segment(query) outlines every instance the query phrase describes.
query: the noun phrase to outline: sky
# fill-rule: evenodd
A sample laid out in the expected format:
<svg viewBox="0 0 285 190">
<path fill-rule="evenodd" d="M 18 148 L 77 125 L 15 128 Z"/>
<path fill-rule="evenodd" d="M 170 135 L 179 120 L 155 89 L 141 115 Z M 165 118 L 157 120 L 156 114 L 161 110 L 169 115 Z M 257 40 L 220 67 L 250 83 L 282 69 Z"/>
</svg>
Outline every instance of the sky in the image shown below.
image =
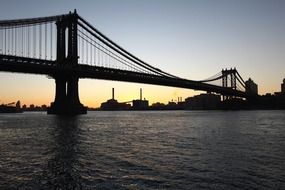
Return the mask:
<svg viewBox="0 0 285 190">
<path fill-rule="evenodd" d="M 241 76 L 246 80 L 250 77 L 258 84 L 259 94 L 272 93 L 280 91 L 280 85 L 285 75 L 285 1 L 281 0 L 145 0 L 84 0 L 80 1 L 72 0 L 27 0 L 23 1 L 13 0 L 1 0 L 0 15 L 0 20 L 38 17 L 64 14 L 77 9 L 78 14 L 119 45 L 144 61 L 173 75 L 193 80 L 202 80 L 214 75 L 223 69 L 236 67 Z M 81 102 L 86 106 L 97 107 L 103 102 L 111 98 L 111 88 L 115 87 L 115 98 L 120 102 L 128 101 L 139 98 L 139 89 L 143 87 L 143 96 L 152 103 L 157 102 L 166 103 L 171 100 L 177 100 L 177 96 L 185 98 L 202 92 L 186 89 L 120 82 L 89 79 L 80 79 L 79 90 Z M 21 74 L 0 72 L 0 104 L 12 102 L 19 100 L 24 104 L 48 105 L 54 100 L 55 88 L 54 80 L 42 75 Z"/>
</svg>

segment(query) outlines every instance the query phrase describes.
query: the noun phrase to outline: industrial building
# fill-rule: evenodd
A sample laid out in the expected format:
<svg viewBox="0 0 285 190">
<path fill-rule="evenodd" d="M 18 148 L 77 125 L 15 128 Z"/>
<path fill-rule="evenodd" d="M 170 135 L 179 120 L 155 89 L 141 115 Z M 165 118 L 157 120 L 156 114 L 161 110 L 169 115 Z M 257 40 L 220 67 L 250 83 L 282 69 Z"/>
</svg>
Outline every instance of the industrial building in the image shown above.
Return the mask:
<svg viewBox="0 0 285 190">
<path fill-rule="evenodd" d="M 122 110 L 129 110 L 131 107 L 131 105 L 126 103 L 120 103 L 116 100 L 114 96 L 115 96 L 114 88 L 112 88 L 112 99 L 110 99 L 105 102 L 101 103 L 100 111 L 101 110 L 111 111 Z"/>
<path fill-rule="evenodd" d="M 137 110 L 143 110 L 148 109 L 149 105 L 149 101 L 144 99 L 143 101 L 142 96 L 142 89 L 140 89 L 140 99 L 134 100 L 132 101 L 133 105 L 132 104 L 132 109 Z"/>
</svg>

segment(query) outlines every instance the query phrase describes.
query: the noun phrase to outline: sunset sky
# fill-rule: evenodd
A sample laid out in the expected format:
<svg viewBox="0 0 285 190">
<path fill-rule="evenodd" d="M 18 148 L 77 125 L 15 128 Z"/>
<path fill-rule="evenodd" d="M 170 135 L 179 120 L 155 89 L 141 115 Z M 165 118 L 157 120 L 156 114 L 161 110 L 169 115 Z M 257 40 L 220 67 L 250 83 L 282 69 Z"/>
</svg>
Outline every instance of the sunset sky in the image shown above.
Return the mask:
<svg viewBox="0 0 285 190">
<path fill-rule="evenodd" d="M 146 62 L 154 66 L 177 76 L 193 80 L 200 80 L 205 79 L 219 72 L 224 68 L 236 67 L 242 77 L 246 80 L 250 77 L 259 85 L 259 94 L 271 93 L 280 91 L 280 85 L 285 77 L 285 1 L 281 0 L 155 0 L 88 0 L 84 1 L 68 0 L 1 0 L 0 13 L 0 20 L 48 16 L 67 13 L 76 9 L 78 14 L 122 47 Z M 97 107 L 104 101 L 111 98 L 111 88 L 115 87 L 115 97 L 121 102 L 139 98 L 139 89 L 143 88 L 143 96 L 152 103 L 159 101 L 165 103 L 178 97 L 185 98 L 201 92 L 186 89 L 101 80 L 81 79 L 79 83 L 80 100 L 85 106 Z M 20 74 L 0 72 L 0 104 L 19 100 L 24 104 L 49 105 L 54 99 L 55 87 L 54 80 L 42 75 Z"/>
</svg>

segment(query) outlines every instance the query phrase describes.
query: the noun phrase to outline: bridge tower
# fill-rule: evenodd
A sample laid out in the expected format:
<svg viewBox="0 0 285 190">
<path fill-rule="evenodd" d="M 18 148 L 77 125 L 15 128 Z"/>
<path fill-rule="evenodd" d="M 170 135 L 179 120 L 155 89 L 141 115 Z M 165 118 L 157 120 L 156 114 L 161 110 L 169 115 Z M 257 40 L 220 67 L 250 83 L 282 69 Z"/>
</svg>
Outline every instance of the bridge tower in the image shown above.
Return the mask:
<svg viewBox="0 0 285 190">
<path fill-rule="evenodd" d="M 231 69 L 227 70 L 229 69 L 222 70 L 222 86 L 227 88 L 231 88 L 235 90 L 237 89 L 237 71 L 234 67 L 234 69 Z M 226 100 L 232 98 L 232 96 L 227 96 L 223 95 L 223 100 Z M 230 84 L 228 84 L 228 79 L 230 79 Z"/>
<path fill-rule="evenodd" d="M 63 17 L 56 22 L 57 28 L 57 57 L 56 61 L 58 65 L 59 71 L 52 76 L 55 80 L 56 87 L 55 92 L 55 99 L 48 110 L 48 114 L 69 115 L 86 114 L 87 108 L 80 103 L 78 89 L 78 82 L 79 78 L 76 72 L 71 68 L 75 68 L 78 64 L 77 35 L 77 22 L 78 16 L 75 10 L 75 12 Z M 66 38 L 67 40 L 67 56 L 66 53 Z"/>
</svg>

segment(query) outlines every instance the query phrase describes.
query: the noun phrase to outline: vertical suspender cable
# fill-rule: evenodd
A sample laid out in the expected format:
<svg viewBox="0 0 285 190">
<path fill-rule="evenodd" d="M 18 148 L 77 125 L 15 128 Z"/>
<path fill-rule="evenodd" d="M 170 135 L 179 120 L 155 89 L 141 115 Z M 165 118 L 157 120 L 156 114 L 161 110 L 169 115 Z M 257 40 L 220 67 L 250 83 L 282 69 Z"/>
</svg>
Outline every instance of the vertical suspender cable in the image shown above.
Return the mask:
<svg viewBox="0 0 285 190">
<path fill-rule="evenodd" d="M 23 45 L 22 43 L 23 49 L 23 58 L 25 55 L 25 47 L 26 49 L 25 44 L 25 27 L 23 24 L 23 28 L 22 26 L 23 30 L 22 35 L 23 40 L 22 38 Z"/>
<path fill-rule="evenodd" d="M 15 26 L 14 37 L 14 48 L 15 46 L 14 53 L 16 57 L 17 54 L 17 29 Z"/>
<path fill-rule="evenodd" d="M 110 67 L 106 61 L 106 56 L 104 52 L 105 51 L 102 51 L 102 59 L 104 63 L 106 66 L 106 67 Z M 102 50 L 105 50 L 104 49 L 104 44 L 102 44 Z"/>
<path fill-rule="evenodd" d="M 2 51 L 3 47 L 2 48 L 3 43 L 3 39 L 2 28 L 0 28 L 0 52 L 2 55 Z"/>
<path fill-rule="evenodd" d="M 27 28 L 28 27 L 24 26 L 24 57 L 28 56 L 27 55 L 27 37 L 26 39 L 27 35 L 26 37 L 27 33 Z"/>
<path fill-rule="evenodd" d="M 42 26 L 40 23 L 39 28 L 39 57 L 41 60 L 42 48 Z"/>
<path fill-rule="evenodd" d="M 36 26 L 33 26 L 33 58 L 37 57 L 36 56 L 36 46 L 35 45 L 36 41 L 35 37 L 36 39 Z"/>
<path fill-rule="evenodd" d="M 9 47 L 9 41 L 10 37 L 8 36 L 10 36 L 9 29 L 7 29 L 7 48 L 8 56 L 10 52 Z"/>
<path fill-rule="evenodd" d="M 102 62 L 107 68 L 108 66 L 108 65 L 105 60 L 105 55 L 103 50 L 104 48 L 104 44 L 102 44 L 101 49 Z"/>
<path fill-rule="evenodd" d="M 8 44 L 9 46 L 8 47 L 9 55 L 11 55 L 11 28 L 9 28 L 9 32 L 8 35 L 9 33 L 8 40 Z"/>
<path fill-rule="evenodd" d="M 24 30 L 22 25 L 21 30 L 21 34 L 22 32 L 21 36 L 22 40 L 21 38 L 22 43 L 21 46 L 22 44 L 22 49 L 21 53 L 22 51 L 22 56 L 24 56 Z"/>
<path fill-rule="evenodd" d="M 103 43 L 100 48 L 101 52 L 101 58 L 102 64 L 106 67 L 108 67 L 104 61 L 104 55 L 102 51 Z"/>
<path fill-rule="evenodd" d="M 13 39 L 14 37 L 14 53 L 15 57 L 17 53 L 16 52 L 16 47 L 17 45 L 16 42 L 17 44 L 16 39 L 17 32 L 16 34 L 17 29 L 15 26 L 14 34 Z"/>
<path fill-rule="evenodd" d="M 96 67 L 96 39 L 93 41 L 95 42 L 94 47 L 94 64 Z"/>
<path fill-rule="evenodd" d="M 81 43 L 80 40 L 80 36 L 79 34 L 77 39 L 78 53 L 78 58 L 79 56 L 78 60 L 79 64 L 81 62 L 80 51 L 81 51 L 80 48 Z M 78 28 L 78 32 L 79 30 L 78 34 L 80 31 L 80 28 Z"/>
<path fill-rule="evenodd" d="M 7 53 L 6 50 L 6 27 L 4 30 L 4 41 L 5 41 L 4 45 L 5 55 Z"/>
<path fill-rule="evenodd" d="M 103 64 L 101 64 L 100 59 L 100 48 L 99 50 L 100 46 L 100 41 L 98 41 L 98 66 L 100 66 L 100 64 L 103 68 Z"/>
<path fill-rule="evenodd" d="M 4 49 L 3 51 L 4 47 L 4 40 L 3 36 L 4 32 L 3 34 L 3 29 L 1 28 L 0 32 L 1 32 L 0 36 L 1 35 L 0 39 L 1 37 L 1 41 L 0 43 L 1 49 L 0 47 L 1 51 L 1 54 L 4 54 Z"/>
<path fill-rule="evenodd" d="M 8 27 L 8 29 L 7 33 L 8 31 L 7 36 L 7 41 L 8 39 L 7 44 L 8 55 L 10 55 L 10 30 Z"/>
<path fill-rule="evenodd" d="M 34 25 L 33 28 L 33 58 L 37 57 L 36 56 L 36 25 Z"/>
<path fill-rule="evenodd" d="M 13 41 L 14 43 L 13 36 L 13 27 L 11 27 L 10 32 L 10 39 L 11 37 L 10 42 L 10 54 L 13 55 Z"/>
<path fill-rule="evenodd" d="M 84 63 L 84 41 L 82 37 L 82 53 L 81 51 L 82 55 L 82 63 Z"/>
<path fill-rule="evenodd" d="M 18 36 L 18 28 L 16 28 L 15 35 L 15 55 L 17 55 L 18 49 L 17 44 L 20 44 L 17 42 Z"/>
<path fill-rule="evenodd" d="M 91 66 L 93 62 L 93 42 L 91 40 L 90 44 L 91 42 L 91 47 L 89 48 L 91 48 L 90 52 L 91 56 Z"/>
<path fill-rule="evenodd" d="M 25 28 L 23 24 L 22 30 L 23 28 L 22 35 L 22 39 L 23 45 L 22 43 L 23 51 L 23 58 L 25 55 Z"/>
<path fill-rule="evenodd" d="M 30 26 L 28 26 L 27 29 L 27 41 L 28 55 L 26 56 L 30 57 Z"/>
<path fill-rule="evenodd" d="M 47 23 L 45 23 L 45 61 L 47 58 Z"/>
<path fill-rule="evenodd" d="M 51 37 L 50 41 L 51 39 L 50 44 L 50 57 L 51 61 L 52 59 L 53 55 L 52 57 L 53 52 L 52 54 L 53 47 L 52 49 L 53 43 L 53 24 L 51 21 L 50 26 L 50 39 Z"/>
<path fill-rule="evenodd" d="M 0 30 L 1 34 L 0 33 L 1 38 L 0 36 L 1 40 L 1 43 L 0 41 L 1 49 L 0 47 L 1 51 L 1 54 L 5 54 L 3 52 L 4 44 L 3 31 L 2 27 Z"/>
<path fill-rule="evenodd" d="M 12 40 L 11 38 L 12 42 L 12 45 L 11 48 L 12 46 L 11 51 L 11 55 L 14 55 L 14 39 L 15 41 L 14 36 L 14 27 L 12 27 Z"/>
<path fill-rule="evenodd" d="M 110 58 L 109 49 L 107 49 L 107 53 L 109 65 L 111 65 Z M 114 68 L 116 68 L 116 65 L 114 65 Z M 112 65 L 113 65 L 113 64 L 112 63 Z"/>
<path fill-rule="evenodd" d="M 86 38 L 86 63 L 88 64 L 89 59 L 88 56 L 88 49 L 89 43 L 87 42 L 89 42 Z M 87 32 L 86 30 L 86 34 L 87 36 Z"/>
<path fill-rule="evenodd" d="M 12 54 L 14 54 L 16 57 L 17 53 L 17 29 L 19 28 L 15 27 L 14 29 L 13 36 L 13 42 L 11 43 L 15 43 L 12 45 L 14 46 Z"/>
</svg>

